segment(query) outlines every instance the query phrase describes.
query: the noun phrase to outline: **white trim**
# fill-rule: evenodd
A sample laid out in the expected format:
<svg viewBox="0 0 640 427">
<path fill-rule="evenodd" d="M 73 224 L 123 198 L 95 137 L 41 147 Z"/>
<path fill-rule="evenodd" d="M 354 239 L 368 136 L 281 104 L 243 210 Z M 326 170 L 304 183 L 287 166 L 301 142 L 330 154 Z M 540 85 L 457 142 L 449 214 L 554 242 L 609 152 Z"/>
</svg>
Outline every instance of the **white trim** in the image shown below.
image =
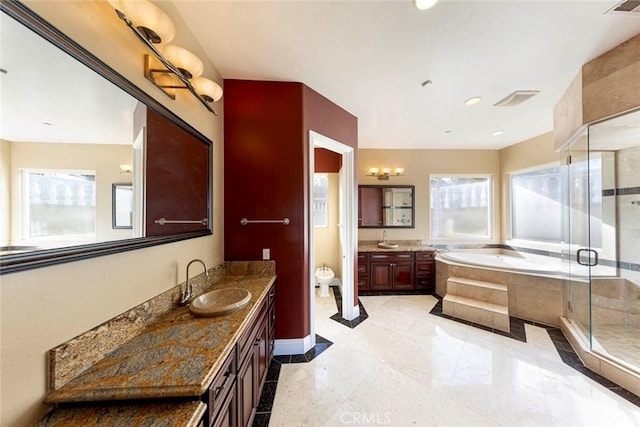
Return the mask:
<svg viewBox="0 0 640 427">
<path fill-rule="evenodd" d="M 274 355 L 292 355 L 303 354 L 315 346 L 315 335 L 313 335 L 313 340 L 311 334 L 303 338 L 287 339 L 276 339 L 274 346 Z"/>
<path fill-rule="evenodd" d="M 355 153 L 354 148 L 341 143 L 313 131 L 309 131 L 309 191 L 311 195 L 314 170 L 314 147 L 324 148 L 342 155 L 342 174 L 344 178 L 341 184 L 341 192 L 343 211 L 343 218 L 339 219 L 344 235 L 342 269 L 342 311 L 344 320 L 352 320 L 359 316 L 359 305 L 353 305 L 355 282 L 354 284 L 355 261 L 357 250 L 357 201 L 355 188 L 356 184 L 355 177 Z M 315 338 L 315 292 L 312 286 L 310 300 L 310 334 Z M 309 225 L 310 235 L 308 264 L 312 266 L 315 255 L 313 241 L 313 216 L 310 214 Z M 314 284 L 314 269 L 309 267 L 309 283 Z"/>
</svg>

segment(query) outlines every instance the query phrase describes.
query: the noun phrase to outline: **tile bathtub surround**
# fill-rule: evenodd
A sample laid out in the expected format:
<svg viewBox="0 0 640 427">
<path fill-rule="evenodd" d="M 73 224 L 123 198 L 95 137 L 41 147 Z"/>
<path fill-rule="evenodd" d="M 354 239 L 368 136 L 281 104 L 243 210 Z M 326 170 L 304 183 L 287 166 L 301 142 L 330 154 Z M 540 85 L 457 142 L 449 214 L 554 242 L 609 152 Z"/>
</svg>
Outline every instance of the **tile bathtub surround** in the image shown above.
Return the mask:
<svg viewBox="0 0 640 427">
<path fill-rule="evenodd" d="M 50 403 L 173 397 L 184 396 L 197 397 L 204 392 L 215 374 L 219 365 L 230 351 L 241 330 L 258 307 L 257 302 L 263 300 L 275 277 L 266 275 L 223 277 L 215 284 L 216 288 L 242 287 L 251 291 L 252 299 L 248 306 L 236 312 L 217 318 L 195 318 L 186 306 L 178 307 L 158 317 L 134 337 L 117 347 L 63 386 L 50 392 L 44 401 Z"/>
<path fill-rule="evenodd" d="M 527 343 L 428 314 L 438 300 L 430 295 L 360 297 L 370 316 L 366 322 L 354 329 L 344 328 L 328 320 L 316 318 L 316 331 L 335 343 L 322 356 L 309 363 L 282 365 L 270 419 L 271 426 L 309 425 L 318 426 L 371 425 L 414 426 L 516 426 L 520 425 L 543 426 L 591 425 L 596 426 L 640 426 L 640 412 L 637 407 L 563 362 L 546 329 L 525 323 Z"/>
</svg>

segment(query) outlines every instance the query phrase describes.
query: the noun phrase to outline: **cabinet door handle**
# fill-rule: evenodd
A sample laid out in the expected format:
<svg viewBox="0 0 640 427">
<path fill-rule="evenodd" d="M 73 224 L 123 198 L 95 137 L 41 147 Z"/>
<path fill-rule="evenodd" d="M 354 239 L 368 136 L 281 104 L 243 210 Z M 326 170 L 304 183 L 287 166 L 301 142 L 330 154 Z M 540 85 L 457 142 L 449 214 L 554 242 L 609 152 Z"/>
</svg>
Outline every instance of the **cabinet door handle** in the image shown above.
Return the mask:
<svg viewBox="0 0 640 427">
<path fill-rule="evenodd" d="M 214 399 L 217 399 L 221 391 L 223 390 L 224 386 L 220 386 L 216 388 L 214 392 Z"/>
</svg>

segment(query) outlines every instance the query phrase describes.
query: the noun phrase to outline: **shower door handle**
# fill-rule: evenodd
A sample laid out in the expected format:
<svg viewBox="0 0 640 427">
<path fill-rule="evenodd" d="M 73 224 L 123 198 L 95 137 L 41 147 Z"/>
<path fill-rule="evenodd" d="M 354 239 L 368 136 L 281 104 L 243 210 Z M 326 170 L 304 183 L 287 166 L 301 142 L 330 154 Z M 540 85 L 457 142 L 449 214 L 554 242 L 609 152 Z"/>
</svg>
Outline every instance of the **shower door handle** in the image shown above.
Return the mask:
<svg viewBox="0 0 640 427">
<path fill-rule="evenodd" d="M 598 254 L 596 250 L 583 248 L 577 251 L 576 256 L 577 263 L 584 266 L 588 266 L 592 267 L 597 265 L 598 263 Z M 588 262 L 586 263 L 581 262 L 581 252 L 585 252 L 589 253 Z M 593 264 L 591 261 L 593 258 Z M 593 257 L 590 255 L 593 254 Z"/>
</svg>

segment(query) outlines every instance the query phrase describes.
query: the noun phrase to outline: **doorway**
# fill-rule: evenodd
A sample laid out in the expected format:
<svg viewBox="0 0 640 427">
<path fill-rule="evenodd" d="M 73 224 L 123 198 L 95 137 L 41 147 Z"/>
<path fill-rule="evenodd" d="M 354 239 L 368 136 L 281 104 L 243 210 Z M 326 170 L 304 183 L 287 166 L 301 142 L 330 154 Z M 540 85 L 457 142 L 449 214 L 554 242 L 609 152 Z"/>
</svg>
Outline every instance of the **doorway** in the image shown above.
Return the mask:
<svg viewBox="0 0 640 427">
<path fill-rule="evenodd" d="M 313 131 L 309 131 L 309 190 L 309 257 L 308 261 L 309 269 L 310 301 L 310 334 L 313 345 L 315 345 L 315 272 L 316 261 L 315 246 L 315 224 L 313 212 L 313 190 L 315 167 L 315 148 L 323 148 L 342 156 L 342 166 L 339 173 L 338 218 L 338 230 L 340 242 L 340 281 L 342 285 L 342 314 L 344 319 L 351 320 L 359 316 L 359 306 L 354 304 L 355 294 L 355 263 L 357 247 L 357 207 L 355 173 L 355 155 L 354 148 L 339 142 Z"/>
</svg>

